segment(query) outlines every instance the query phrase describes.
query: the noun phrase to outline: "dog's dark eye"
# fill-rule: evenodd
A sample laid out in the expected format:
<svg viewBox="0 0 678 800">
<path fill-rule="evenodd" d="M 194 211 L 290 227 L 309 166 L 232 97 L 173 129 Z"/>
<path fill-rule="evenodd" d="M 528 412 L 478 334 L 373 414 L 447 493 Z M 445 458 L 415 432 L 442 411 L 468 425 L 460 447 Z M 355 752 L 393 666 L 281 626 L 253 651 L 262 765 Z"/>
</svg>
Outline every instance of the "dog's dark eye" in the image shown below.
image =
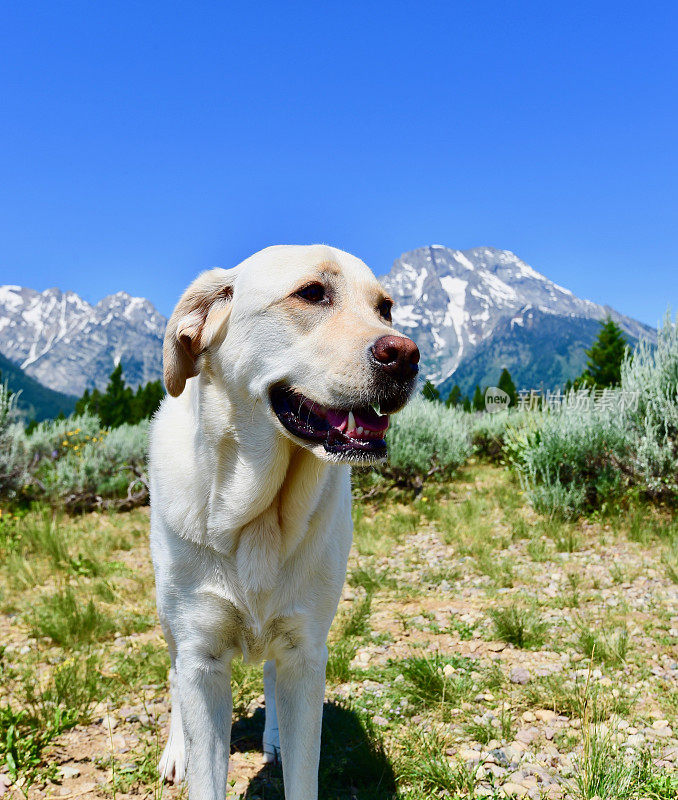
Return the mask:
<svg viewBox="0 0 678 800">
<path fill-rule="evenodd" d="M 379 303 L 378 308 L 379 313 L 386 321 L 390 322 L 392 321 L 391 312 L 392 307 L 394 303 L 389 299 L 384 299 Z"/>
<path fill-rule="evenodd" d="M 295 294 L 310 303 L 316 304 L 324 301 L 328 298 L 324 287 L 321 283 L 312 283 L 299 289 Z"/>
</svg>

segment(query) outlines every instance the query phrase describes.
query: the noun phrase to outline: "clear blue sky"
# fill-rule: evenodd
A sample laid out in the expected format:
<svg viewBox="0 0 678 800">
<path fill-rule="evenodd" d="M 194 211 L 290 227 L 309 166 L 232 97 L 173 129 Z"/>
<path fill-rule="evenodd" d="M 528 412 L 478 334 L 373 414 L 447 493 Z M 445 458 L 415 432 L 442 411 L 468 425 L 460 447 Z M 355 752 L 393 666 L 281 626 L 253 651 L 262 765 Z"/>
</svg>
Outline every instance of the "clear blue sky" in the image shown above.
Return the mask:
<svg viewBox="0 0 678 800">
<path fill-rule="evenodd" d="M 655 324 L 669 303 L 677 310 L 678 8 L 674 2 L 409 2 L 274 3 L 182 2 L 15 2 L 0 9 L 0 283 L 73 289 L 92 302 L 119 289 L 146 296 L 167 314 L 187 282 L 203 267 L 232 265 L 270 243 L 325 241 L 356 253 L 382 275 L 401 252 L 433 242 L 463 249 L 483 244 L 511 249 L 543 273 L 575 292 Z"/>
</svg>

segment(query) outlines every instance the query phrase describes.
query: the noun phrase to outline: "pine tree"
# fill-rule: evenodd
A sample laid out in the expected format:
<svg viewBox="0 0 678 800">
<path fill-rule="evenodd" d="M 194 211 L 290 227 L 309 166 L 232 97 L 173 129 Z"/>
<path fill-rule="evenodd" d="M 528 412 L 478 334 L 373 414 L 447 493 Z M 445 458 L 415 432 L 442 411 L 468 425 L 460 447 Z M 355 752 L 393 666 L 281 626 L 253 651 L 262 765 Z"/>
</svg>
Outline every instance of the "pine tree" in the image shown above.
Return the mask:
<svg viewBox="0 0 678 800">
<path fill-rule="evenodd" d="M 424 385 L 422 392 L 423 397 L 427 400 L 433 402 L 441 402 L 441 398 L 439 390 L 432 384 L 430 380 L 427 380 Z"/>
<path fill-rule="evenodd" d="M 468 396 L 464 395 L 462 402 L 462 407 L 465 412 L 471 412 L 472 409 L 470 400 L 469 400 Z"/>
<path fill-rule="evenodd" d="M 628 347 L 628 343 L 621 329 L 609 316 L 601 325 L 601 329 L 596 340 L 586 354 L 588 358 L 586 368 L 579 382 L 601 388 L 612 387 L 619 385 L 621 380 L 621 367 Z"/>
<path fill-rule="evenodd" d="M 131 388 L 126 387 L 122 373 L 122 364 L 118 363 L 111 374 L 105 392 L 101 397 L 99 415 L 102 425 L 109 428 L 117 427 L 128 422 L 131 417 L 131 406 L 133 395 Z"/>
<path fill-rule="evenodd" d="M 7 381 L 3 380 L 2 373 L 0 370 L 0 386 L 5 386 L 6 388 L 6 396 L 8 400 L 13 394 L 12 390 L 10 389 Z"/>
<path fill-rule="evenodd" d="M 134 424 L 151 417 L 155 412 L 164 396 L 164 389 L 160 380 L 150 382 L 139 386 L 135 392 L 125 385 L 121 363 L 111 373 L 105 392 L 101 393 L 98 389 L 86 390 L 76 404 L 74 413 L 79 414 L 87 412 L 99 417 L 101 424 L 106 427 L 117 427 L 125 423 Z"/>
<path fill-rule="evenodd" d="M 164 396 L 164 390 L 161 381 L 157 380 L 138 387 L 131 404 L 130 422 L 135 423 L 151 417 L 159 407 L 160 403 Z"/>
<path fill-rule="evenodd" d="M 485 409 L 485 405 L 484 394 L 481 390 L 479 385 L 476 385 L 473 397 L 472 403 L 474 411 L 482 411 Z"/>
<path fill-rule="evenodd" d="M 91 410 L 90 407 L 91 402 L 91 398 L 89 390 L 85 388 L 85 391 L 82 396 L 82 397 L 77 400 L 75 405 L 74 412 L 75 415 L 82 415 Z"/>
<path fill-rule="evenodd" d="M 446 401 L 446 407 L 456 407 L 460 404 L 461 400 L 461 390 L 459 386 L 455 384 L 452 389 Z"/>
<path fill-rule="evenodd" d="M 510 397 L 509 407 L 515 407 L 517 403 L 517 397 L 516 388 L 514 383 L 507 368 L 504 368 L 499 379 L 498 388 L 502 389 Z"/>
</svg>

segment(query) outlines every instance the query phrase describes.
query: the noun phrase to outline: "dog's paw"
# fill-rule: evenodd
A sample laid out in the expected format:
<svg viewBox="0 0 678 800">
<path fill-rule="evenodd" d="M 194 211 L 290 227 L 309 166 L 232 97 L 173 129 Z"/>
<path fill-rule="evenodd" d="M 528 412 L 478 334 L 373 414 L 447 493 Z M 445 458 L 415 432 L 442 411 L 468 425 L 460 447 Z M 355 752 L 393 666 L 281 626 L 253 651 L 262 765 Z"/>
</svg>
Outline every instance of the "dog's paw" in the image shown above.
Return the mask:
<svg viewBox="0 0 678 800">
<path fill-rule="evenodd" d="M 158 771 L 161 779 L 170 783 L 178 784 L 184 780 L 185 774 L 185 749 L 182 742 L 169 741 L 164 749 L 163 754 L 158 765 Z"/>
<path fill-rule="evenodd" d="M 277 729 L 272 732 L 267 734 L 263 741 L 263 764 L 281 764 L 281 754 L 279 737 Z"/>
</svg>

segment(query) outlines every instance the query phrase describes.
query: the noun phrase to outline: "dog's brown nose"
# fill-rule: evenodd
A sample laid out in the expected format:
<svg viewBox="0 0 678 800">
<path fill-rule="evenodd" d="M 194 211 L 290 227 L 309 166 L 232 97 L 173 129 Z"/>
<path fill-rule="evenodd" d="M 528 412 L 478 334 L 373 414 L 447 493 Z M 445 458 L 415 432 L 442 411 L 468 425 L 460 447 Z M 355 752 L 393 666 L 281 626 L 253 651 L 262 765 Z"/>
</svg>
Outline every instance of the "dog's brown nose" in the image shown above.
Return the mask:
<svg viewBox="0 0 678 800">
<path fill-rule="evenodd" d="M 372 355 L 381 368 L 394 378 L 402 380 L 412 378 L 418 371 L 418 365 L 420 354 L 417 346 L 411 339 L 399 336 L 387 335 L 378 339 L 371 348 Z"/>
</svg>

